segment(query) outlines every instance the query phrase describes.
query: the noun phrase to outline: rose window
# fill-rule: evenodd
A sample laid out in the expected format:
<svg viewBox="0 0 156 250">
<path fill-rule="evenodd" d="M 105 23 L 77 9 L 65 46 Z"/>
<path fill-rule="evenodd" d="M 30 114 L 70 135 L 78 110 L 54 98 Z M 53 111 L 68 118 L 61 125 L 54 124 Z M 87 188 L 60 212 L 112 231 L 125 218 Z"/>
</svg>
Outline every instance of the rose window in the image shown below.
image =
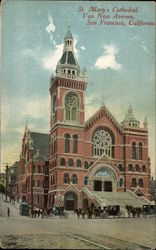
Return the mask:
<svg viewBox="0 0 156 250">
<path fill-rule="evenodd" d="M 97 130 L 94 135 L 93 140 L 93 154 L 96 156 L 100 156 L 104 154 L 105 154 L 110 157 L 112 156 L 112 139 L 109 133 L 103 129 L 99 130 Z"/>
</svg>

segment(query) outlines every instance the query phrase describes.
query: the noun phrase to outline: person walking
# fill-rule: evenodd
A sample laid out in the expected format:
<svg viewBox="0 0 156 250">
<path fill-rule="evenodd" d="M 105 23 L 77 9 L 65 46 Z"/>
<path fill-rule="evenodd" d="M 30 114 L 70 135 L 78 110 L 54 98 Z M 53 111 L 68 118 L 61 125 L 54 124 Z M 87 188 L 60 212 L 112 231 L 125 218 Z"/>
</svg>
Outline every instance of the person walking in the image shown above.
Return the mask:
<svg viewBox="0 0 156 250">
<path fill-rule="evenodd" d="M 9 218 L 10 216 L 10 209 L 11 208 L 7 207 L 7 214 Z"/>
</svg>

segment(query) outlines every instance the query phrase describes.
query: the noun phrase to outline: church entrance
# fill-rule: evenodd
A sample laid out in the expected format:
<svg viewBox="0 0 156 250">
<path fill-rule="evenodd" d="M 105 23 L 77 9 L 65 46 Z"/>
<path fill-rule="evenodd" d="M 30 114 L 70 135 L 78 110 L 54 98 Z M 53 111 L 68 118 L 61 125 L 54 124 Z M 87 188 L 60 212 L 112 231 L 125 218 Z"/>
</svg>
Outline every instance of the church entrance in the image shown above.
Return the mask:
<svg viewBox="0 0 156 250">
<path fill-rule="evenodd" d="M 94 180 L 94 191 L 102 191 L 102 181 L 100 180 Z"/>
<path fill-rule="evenodd" d="M 112 192 L 112 181 L 104 181 L 104 191 L 108 192 Z"/>
<path fill-rule="evenodd" d="M 64 202 L 64 206 L 66 210 L 71 211 L 75 210 L 77 207 L 77 197 L 76 193 L 72 192 L 69 192 L 65 194 Z"/>
<path fill-rule="evenodd" d="M 93 172 L 92 181 L 93 179 L 93 187 L 92 185 L 93 191 L 102 192 L 113 192 L 117 187 L 117 181 L 115 172 L 112 168 L 111 166 L 103 165 L 105 166 L 101 166 L 96 172 Z"/>
<path fill-rule="evenodd" d="M 89 205 L 88 200 L 85 198 L 83 202 L 83 209 L 86 211 L 88 209 Z"/>
</svg>

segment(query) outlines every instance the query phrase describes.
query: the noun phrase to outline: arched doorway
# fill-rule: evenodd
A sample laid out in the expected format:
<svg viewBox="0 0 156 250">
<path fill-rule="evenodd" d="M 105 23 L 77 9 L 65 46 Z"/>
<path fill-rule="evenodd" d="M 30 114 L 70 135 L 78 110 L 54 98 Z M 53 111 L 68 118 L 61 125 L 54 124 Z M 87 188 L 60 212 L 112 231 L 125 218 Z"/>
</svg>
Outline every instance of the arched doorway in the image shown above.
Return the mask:
<svg viewBox="0 0 156 250">
<path fill-rule="evenodd" d="M 90 208 L 93 208 L 91 209 L 95 208 L 95 204 L 92 202 L 90 206 Z"/>
<path fill-rule="evenodd" d="M 89 206 L 88 199 L 86 197 L 83 201 L 83 209 L 86 210 L 87 210 Z"/>
<path fill-rule="evenodd" d="M 64 205 L 65 209 L 71 211 L 77 209 L 77 197 L 76 193 L 72 192 L 67 192 L 64 197 Z"/>
<path fill-rule="evenodd" d="M 103 165 L 95 172 L 93 172 L 93 190 L 96 191 L 112 192 L 117 186 L 117 181 L 116 176 L 111 167 L 104 165 Z"/>
</svg>

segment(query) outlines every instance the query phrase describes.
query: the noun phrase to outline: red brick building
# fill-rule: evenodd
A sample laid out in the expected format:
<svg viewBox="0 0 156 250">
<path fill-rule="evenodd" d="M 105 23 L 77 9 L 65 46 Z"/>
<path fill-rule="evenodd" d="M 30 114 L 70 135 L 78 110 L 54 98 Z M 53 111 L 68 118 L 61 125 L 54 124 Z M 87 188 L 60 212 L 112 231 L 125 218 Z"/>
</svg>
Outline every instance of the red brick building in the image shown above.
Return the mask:
<svg viewBox="0 0 156 250">
<path fill-rule="evenodd" d="M 50 135 L 32 132 L 26 127 L 22 143 L 22 151 L 20 159 L 19 182 L 19 190 L 20 198 L 24 197 L 27 201 L 31 203 L 32 195 L 32 179 L 33 181 L 33 195 L 34 205 L 42 208 L 47 206 L 60 205 L 64 206 L 68 210 L 72 210 L 79 207 L 85 207 L 92 204 L 94 206 L 117 205 L 123 206 L 128 205 L 141 205 L 147 203 L 150 198 L 149 190 L 150 168 L 150 163 L 148 153 L 148 138 L 147 119 L 141 128 L 140 123 L 134 116 L 132 107 L 130 106 L 126 115 L 125 119 L 120 125 L 104 104 L 85 122 L 85 103 L 84 96 L 87 85 L 87 73 L 85 67 L 81 74 L 73 49 L 73 38 L 71 33 L 68 29 L 64 41 L 64 48 L 62 56 L 57 65 L 56 71 L 56 75 L 51 77 L 50 82 Z"/>
<path fill-rule="evenodd" d="M 126 199 L 127 204 L 132 200 L 137 203 L 142 201 L 145 202 L 144 196 L 150 198 L 149 190 L 150 164 L 148 154 L 148 137 L 147 120 L 144 121 L 143 127 L 140 127 L 140 122 L 134 117 L 132 107 L 130 106 L 123 122 L 120 125 L 103 103 L 99 109 L 88 121 L 84 120 L 85 107 L 84 96 L 87 85 L 87 75 L 85 67 L 81 75 L 79 65 L 76 59 L 73 49 L 73 38 L 71 33 L 68 29 L 64 41 L 64 48 L 62 56 L 57 65 L 55 77 L 51 77 L 50 84 L 51 107 L 50 128 L 50 144 L 49 167 L 49 197 L 48 206 L 62 204 L 68 210 L 89 205 L 113 204 L 113 199 L 115 204 L 120 200 Z"/>
<path fill-rule="evenodd" d="M 18 189 L 17 195 L 19 200 L 26 200 L 31 204 L 33 196 L 33 205 L 36 207 L 42 208 L 47 206 L 49 177 L 48 173 L 49 169 L 49 160 L 48 162 L 49 154 L 49 134 L 44 134 L 35 132 L 31 132 L 27 125 L 24 134 L 22 141 L 22 151 L 20 157 L 19 166 Z"/>
</svg>

